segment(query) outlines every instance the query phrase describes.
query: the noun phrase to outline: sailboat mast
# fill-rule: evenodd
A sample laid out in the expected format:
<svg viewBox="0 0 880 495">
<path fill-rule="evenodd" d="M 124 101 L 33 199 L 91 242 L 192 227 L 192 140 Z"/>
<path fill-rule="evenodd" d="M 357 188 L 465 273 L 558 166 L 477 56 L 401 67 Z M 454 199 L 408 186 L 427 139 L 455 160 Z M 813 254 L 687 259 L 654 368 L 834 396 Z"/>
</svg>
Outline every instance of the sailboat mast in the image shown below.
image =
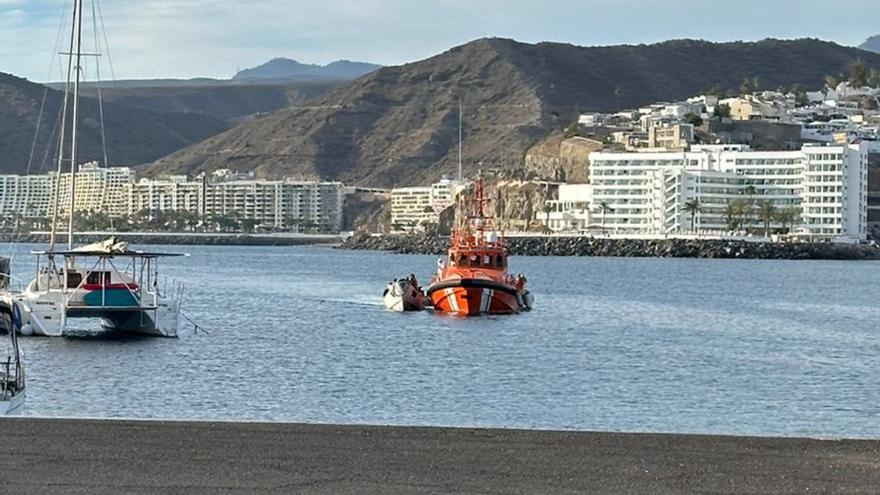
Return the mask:
<svg viewBox="0 0 880 495">
<path fill-rule="evenodd" d="M 71 143 L 71 168 L 70 191 L 70 201 L 68 235 L 68 249 L 73 249 L 74 245 L 74 226 L 76 190 L 77 154 L 78 111 L 79 103 L 79 90 L 82 68 L 81 64 L 82 56 L 82 0 L 75 0 L 76 32 L 75 66 L 74 71 L 75 72 L 73 98 L 72 126 Z"/>
<path fill-rule="evenodd" d="M 60 179 L 63 169 L 68 108 L 69 101 L 71 76 L 73 65 L 73 58 L 72 54 L 76 43 L 77 7 L 74 3 L 73 15 L 71 29 L 70 46 L 68 52 L 68 59 L 67 72 L 62 109 L 60 131 L 59 135 L 58 156 L 57 166 L 54 178 L 53 197 L 53 212 L 50 233 L 50 239 L 49 252 L 54 252 L 56 245 L 56 238 L 59 213 L 60 193 Z"/>
</svg>

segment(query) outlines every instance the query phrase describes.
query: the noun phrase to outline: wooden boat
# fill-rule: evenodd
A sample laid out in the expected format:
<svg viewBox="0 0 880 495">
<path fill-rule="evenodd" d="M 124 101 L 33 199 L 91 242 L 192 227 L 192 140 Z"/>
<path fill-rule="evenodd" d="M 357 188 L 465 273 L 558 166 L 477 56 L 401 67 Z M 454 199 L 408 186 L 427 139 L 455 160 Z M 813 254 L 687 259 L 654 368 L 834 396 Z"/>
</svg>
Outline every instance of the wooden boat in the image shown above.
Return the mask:
<svg viewBox="0 0 880 495">
<path fill-rule="evenodd" d="M 484 314 L 511 314 L 530 309 L 533 299 L 525 287 L 526 279 L 522 274 L 515 276 L 508 273 L 508 253 L 503 235 L 495 230 L 493 219 L 484 214 L 488 200 L 484 198 L 482 181 L 479 177 L 475 183 L 473 198 L 461 205 L 458 225 L 452 235 L 447 258 L 440 261 L 437 274 L 426 292 L 436 311 L 461 316 L 474 316 Z"/>
</svg>

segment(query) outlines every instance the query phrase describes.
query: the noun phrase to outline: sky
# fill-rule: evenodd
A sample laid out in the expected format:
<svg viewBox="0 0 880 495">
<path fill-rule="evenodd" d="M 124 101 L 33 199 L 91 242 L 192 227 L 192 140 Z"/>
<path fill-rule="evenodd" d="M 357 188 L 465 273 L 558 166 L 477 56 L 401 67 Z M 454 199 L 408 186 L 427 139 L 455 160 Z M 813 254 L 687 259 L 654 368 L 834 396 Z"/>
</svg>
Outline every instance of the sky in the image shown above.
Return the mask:
<svg viewBox="0 0 880 495">
<path fill-rule="evenodd" d="M 374 0 L 83 0 L 87 12 L 86 47 L 94 51 L 95 43 L 90 14 L 93 5 L 102 12 L 108 48 L 101 60 L 102 79 L 186 78 L 199 77 L 230 78 L 239 69 L 256 66 L 274 57 L 286 57 L 309 63 L 327 63 L 341 58 L 392 65 L 423 59 L 480 37 L 505 37 L 527 42 L 554 41 L 587 46 L 650 43 L 677 38 L 697 38 L 719 41 L 814 37 L 854 46 L 880 31 L 880 0 Z M 0 0 L 0 70 L 39 82 L 63 80 L 58 58 L 60 26 L 68 28 L 71 0 Z"/>
</svg>

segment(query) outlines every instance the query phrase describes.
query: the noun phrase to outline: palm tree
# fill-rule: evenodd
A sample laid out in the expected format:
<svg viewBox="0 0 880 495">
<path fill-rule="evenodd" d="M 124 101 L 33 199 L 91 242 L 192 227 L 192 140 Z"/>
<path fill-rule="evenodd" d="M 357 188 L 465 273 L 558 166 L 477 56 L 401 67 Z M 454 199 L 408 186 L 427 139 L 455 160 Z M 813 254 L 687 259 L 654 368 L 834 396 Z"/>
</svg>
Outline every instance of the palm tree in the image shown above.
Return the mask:
<svg viewBox="0 0 880 495">
<path fill-rule="evenodd" d="M 696 215 L 700 212 L 701 206 L 698 198 L 693 198 L 695 199 L 690 200 L 685 203 L 684 208 L 690 215 L 691 225 L 691 231 L 693 232 L 695 229 L 695 221 Z"/>
<path fill-rule="evenodd" d="M 726 213 L 729 230 L 737 230 L 742 228 L 745 222 L 745 218 L 750 214 L 750 207 L 748 202 L 743 199 L 735 199 L 737 200 L 729 201 L 726 209 Z"/>
<path fill-rule="evenodd" d="M 733 231 L 737 229 L 738 225 L 738 213 L 735 201 L 728 200 L 725 210 L 725 218 L 728 230 Z"/>
<path fill-rule="evenodd" d="M 789 206 L 777 212 L 776 219 L 785 227 L 787 224 L 789 227 L 787 233 L 790 234 L 793 232 L 794 228 L 795 220 L 799 218 L 800 214 L 799 208 L 791 206 Z"/>
<path fill-rule="evenodd" d="M 602 229 L 604 233 L 605 231 L 606 217 L 607 212 L 611 211 L 610 207 L 606 201 L 602 201 L 599 205 L 600 208 L 602 213 Z"/>
<path fill-rule="evenodd" d="M 765 200 L 760 203 L 758 215 L 760 219 L 764 222 L 764 236 L 769 238 L 770 225 L 777 215 L 777 210 L 774 204 L 770 200 Z"/>
<path fill-rule="evenodd" d="M 545 228 L 549 229 L 549 225 L 550 215 L 553 209 L 553 207 L 549 202 L 545 202 L 543 206 L 543 210 L 545 214 Z"/>
<path fill-rule="evenodd" d="M 827 75 L 825 78 L 825 85 L 828 90 L 835 90 L 839 84 L 841 80 L 837 77 L 832 75 Z"/>
<path fill-rule="evenodd" d="M 748 184 L 744 189 L 744 194 L 748 196 L 748 200 L 744 203 L 743 216 L 743 223 L 751 224 L 751 221 L 754 213 L 755 201 L 756 189 L 754 185 Z"/>
</svg>

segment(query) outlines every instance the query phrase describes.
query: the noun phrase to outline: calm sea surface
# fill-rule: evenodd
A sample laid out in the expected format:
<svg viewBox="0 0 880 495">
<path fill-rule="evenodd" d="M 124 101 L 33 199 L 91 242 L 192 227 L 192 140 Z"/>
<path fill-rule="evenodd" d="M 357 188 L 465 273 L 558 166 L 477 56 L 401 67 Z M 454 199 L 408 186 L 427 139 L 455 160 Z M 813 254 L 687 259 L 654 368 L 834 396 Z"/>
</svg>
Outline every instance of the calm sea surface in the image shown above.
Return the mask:
<svg viewBox="0 0 880 495">
<path fill-rule="evenodd" d="M 26 416 L 176 418 L 595 430 L 871 437 L 880 436 L 880 263 L 514 257 L 511 270 L 527 274 L 537 302 L 534 312 L 515 316 L 459 319 L 428 314 L 386 313 L 379 297 L 389 278 L 414 273 L 426 282 L 436 257 L 341 251 L 323 248 L 186 247 L 191 257 L 164 262 L 163 273 L 186 281 L 188 289 L 184 312 L 208 331 L 195 334 L 191 326 L 182 325 L 180 339 L 135 338 L 24 338 L 29 381 Z M 33 261 L 26 253 L 35 246 L 14 246 L 13 271 L 26 278 Z"/>
</svg>

